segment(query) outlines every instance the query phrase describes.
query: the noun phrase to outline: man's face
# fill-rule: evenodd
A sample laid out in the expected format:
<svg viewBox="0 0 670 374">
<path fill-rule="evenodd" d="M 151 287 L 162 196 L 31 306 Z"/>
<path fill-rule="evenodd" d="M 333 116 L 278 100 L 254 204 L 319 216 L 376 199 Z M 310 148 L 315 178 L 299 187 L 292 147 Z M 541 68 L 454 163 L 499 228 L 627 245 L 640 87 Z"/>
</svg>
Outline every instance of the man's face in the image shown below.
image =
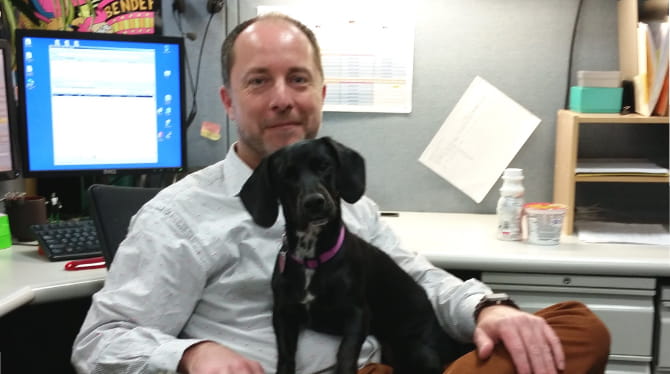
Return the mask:
<svg viewBox="0 0 670 374">
<path fill-rule="evenodd" d="M 321 124 L 323 102 L 325 95 L 325 86 L 314 59 L 314 51 L 306 36 L 298 29 L 288 22 L 281 20 L 262 20 L 253 24 L 240 34 L 235 43 L 234 48 L 235 59 L 230 76 L 230 87 L 221 89 L 221 97 L 229 117 L 238 124 L 239 141 L 236 150 L 242 160 L 252 167 L 256 167 L 261 158 L 282 147 L 303 139 L 315 137 Z"/>
</svg>

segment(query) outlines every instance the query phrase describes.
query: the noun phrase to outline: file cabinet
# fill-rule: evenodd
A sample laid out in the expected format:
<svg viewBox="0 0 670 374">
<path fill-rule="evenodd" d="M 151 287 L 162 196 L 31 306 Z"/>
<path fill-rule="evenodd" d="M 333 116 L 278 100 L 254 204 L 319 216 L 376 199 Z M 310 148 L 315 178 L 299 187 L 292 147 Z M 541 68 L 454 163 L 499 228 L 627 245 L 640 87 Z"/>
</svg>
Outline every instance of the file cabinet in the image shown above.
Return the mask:
<svg viewBox="0 0 670 374">
<path fill-rule="evenodd" d="M 484 272 L 481 279 L 496 291 L 508 293 L 524 311 L 533 312 L 556 303 L 575 299 L 585 304 L 602 319 L 610 331 L 612 340 L 608 365 L 606 370 L 606 374 L 643 373 L 651 373 L 654 348 L 654 316 L 656 285 L 656 278 L 620 277 L 560 274 L 505 273 L 495 272 Z M 667 308 L 666 320 L 670 325 L 670 308 Z M 659 366 L 666 363 L 659 360 Z M 670 295 L 670 289 L 665 292 Z M 670 373 L 659 371 L 658 373 Z"/>
<path fill-rule="evenodd" d="M 660 295 L 657 308 L 658 314 L 658 320 L 657 322 L 658 330 L 657 359 L 655 373 L 658 374 L 670 374 L 670 282 L 660 287 Z"/>
</svg>

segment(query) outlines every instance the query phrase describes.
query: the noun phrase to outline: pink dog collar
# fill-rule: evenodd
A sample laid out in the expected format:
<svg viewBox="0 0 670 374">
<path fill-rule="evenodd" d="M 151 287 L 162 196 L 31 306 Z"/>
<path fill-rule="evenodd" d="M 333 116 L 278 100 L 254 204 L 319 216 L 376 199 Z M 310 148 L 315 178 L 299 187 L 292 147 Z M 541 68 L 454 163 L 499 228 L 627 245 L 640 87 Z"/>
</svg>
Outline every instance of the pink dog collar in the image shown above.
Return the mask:
<svg viewBox="0 0 670 374">
<path fill-rule="evenodd" d="M 323 253 L 317 258 L 307 259 L 304 260 L 291 255 L 292 259 L 298 263 L 303 265 L 308 268 L 313 269 L 317 268 L 319 264 L 324 263 L 331 259 L 338 253 L 342 246 L 344 240 L 345 234 L 345 230 L 344 226 L 341 226 L 337 242 L 335 244 L 331 249 Z M 280 254 L 278 261 L 279 261 L 279 269 L 282 273 L 285 267 L 286 252 L 282 251 Z"/>
</svg>

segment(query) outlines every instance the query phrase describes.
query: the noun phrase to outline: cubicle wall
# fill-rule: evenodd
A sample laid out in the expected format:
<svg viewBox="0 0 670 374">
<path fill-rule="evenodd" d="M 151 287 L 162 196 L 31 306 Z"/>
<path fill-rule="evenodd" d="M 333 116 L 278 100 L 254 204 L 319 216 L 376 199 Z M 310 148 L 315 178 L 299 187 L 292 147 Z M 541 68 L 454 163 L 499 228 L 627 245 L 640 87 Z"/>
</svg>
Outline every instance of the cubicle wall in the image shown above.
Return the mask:
<svg viewBox="0 0 670 374">
<path fill-rule="evenodd" d="M 329 112 L 324 115 L 323 135 L 329 135 L 360 151 L 366 157 L 369 177 L 367 193 L 385 210 L 403 210 L 493 213 L 498 195 L 499 182 L 479 205 L 417 161 L 420 155 L 475 76 L 479 75 L 543 120 L 509 165 L 524 169 L 527 201 L 549 201 L 552 195 L 556 111 L 564 106 L 568 75 L 570 46 L 579 0 L 468 0 L 420 0 L 415 1 L 379 1 L 381 7 L 415 7 L 415 32 L 412 112 L 408 114 L 356 113 Z M 258 5 L 301 5 L 311 1 L 230 0 L 223 12 L 215 16 L 206 40 L 198 93 L 198 115 L 188 132 L 189 166 L 196 169 L 223 158 L 230 142 L 237 138 L 234 124 L 228 122 L 219 100 L 220 71 L 219 58 L 220 45 L 225 33 L 241 21 L 254 16 Z M 580 18 L 577 26 L 572 70 L 617 70 L 618 66 L 616 0 L 584 0 Z M 187 41 L 192 69 L 195 65 L 208 16 L 204 1 L 187 2 L 183 26 L 184 31 L 198 34 L 196 41 Z M 205 120 L 223 125 L 221 140 L 215 141 L 200 137 L 200 125 Z M 163 2 L 164 28 L 166 34 L 178 35 L 170 0 Z M 357 2 L 335 2 L 355 13 Z"/>
</svg>

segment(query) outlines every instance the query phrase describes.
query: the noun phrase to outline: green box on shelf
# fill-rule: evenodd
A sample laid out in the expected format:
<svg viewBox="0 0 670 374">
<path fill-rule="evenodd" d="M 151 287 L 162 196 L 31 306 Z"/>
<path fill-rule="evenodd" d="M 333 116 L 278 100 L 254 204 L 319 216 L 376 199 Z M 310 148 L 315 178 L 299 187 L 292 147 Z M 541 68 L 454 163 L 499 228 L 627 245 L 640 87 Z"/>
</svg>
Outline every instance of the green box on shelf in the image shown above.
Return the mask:
<svg viewBox="0 0 670 374">
<path fill-rule="evenodd" d="M 621 112 L 623 88 L 619 87 L 615 88 L 596 87 L 572 86 L 570 90 L 570 109 L 577 112 L 586 113 L 617 113 Z"/>
</svg>

